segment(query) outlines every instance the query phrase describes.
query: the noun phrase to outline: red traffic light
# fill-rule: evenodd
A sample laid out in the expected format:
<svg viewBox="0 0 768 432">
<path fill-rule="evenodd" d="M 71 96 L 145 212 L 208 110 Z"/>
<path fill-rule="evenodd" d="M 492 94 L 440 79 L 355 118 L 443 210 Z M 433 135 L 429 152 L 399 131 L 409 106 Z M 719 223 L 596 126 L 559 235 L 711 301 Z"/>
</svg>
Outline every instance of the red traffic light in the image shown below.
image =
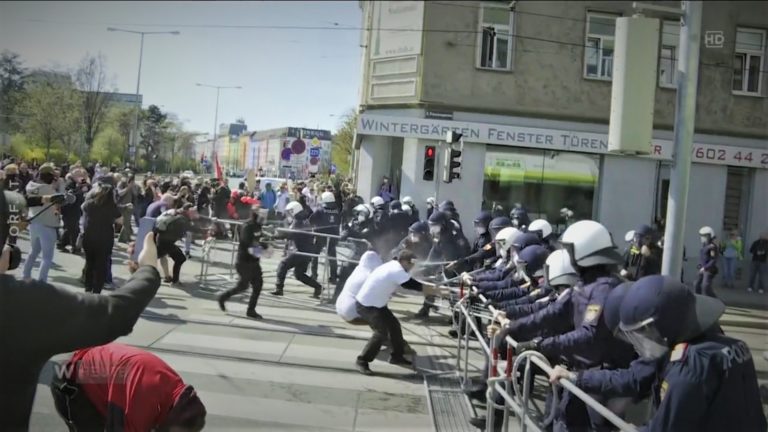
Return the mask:
<svg viewBox="0 0 768 432">
<path fill-rule="evenodd" d="M 426 149 L 426 156 L 429 157 L 433 157 L 434 155 L 435 150 L 434 147 L 429 147 L 429 145 Z"/>
</svg>

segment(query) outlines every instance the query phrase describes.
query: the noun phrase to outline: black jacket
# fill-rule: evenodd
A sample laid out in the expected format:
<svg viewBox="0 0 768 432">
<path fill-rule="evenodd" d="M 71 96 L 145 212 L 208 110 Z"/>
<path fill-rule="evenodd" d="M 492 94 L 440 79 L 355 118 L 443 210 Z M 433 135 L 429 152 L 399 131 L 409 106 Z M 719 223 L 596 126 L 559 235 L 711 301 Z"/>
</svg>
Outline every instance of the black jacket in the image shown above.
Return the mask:
<svg viewBox="0 0 768 432">
<path fill-rule="evenodd" d="M 105 233 L 114 233 L 114 221 L 122 215 L 113 199 L 107 199 L 102 203 L 98 203 L 92 199 L 87 199 L 82 207 L 83 213 L 85 217 L 83 229 L 83 241 L 91 241 L 109 243 L 113 243 L 114 240 L 112 235 L 105 235 Z"/>
<path fill-rule="evenodd" d="M 265 250 L 268 246 L 262 239 L 262 225 L 257 221 L 252 218 L 250 220 L 242 225 L 240 235 L 237 258 L 238 262 L 255 262 L 260 259 L 251 254 L 249 250 L 251 247 L 258 246 Z"/>
<path fill-rule="evenodd" d="M 92 346 L 103 345 L 130 333 L 139 316 L 155 295 L 160 285 L 160 276 L 155 268 L 146 266 L 139 269 L 121 289 L 109 294 L 76 293 L 39 281 L 22 282 L 9 275 L 0 275 L 0 372 L 0 431 L 26 431 L 29 426 L 29 419 L 40 373 L 47 360 L 54 355 Z"/>
</svg>

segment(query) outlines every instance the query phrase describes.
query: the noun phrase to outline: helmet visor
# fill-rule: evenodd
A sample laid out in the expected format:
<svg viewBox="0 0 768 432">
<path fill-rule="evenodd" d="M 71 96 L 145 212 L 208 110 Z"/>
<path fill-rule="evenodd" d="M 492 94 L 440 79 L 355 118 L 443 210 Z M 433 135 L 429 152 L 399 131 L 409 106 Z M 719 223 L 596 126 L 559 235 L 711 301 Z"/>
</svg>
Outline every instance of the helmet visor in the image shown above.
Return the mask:
<svg viewBox="0 0 768 432">
<path fill-rule="evenodd" d="M 669 349 L 664 338 L 660 334 L 653 318 L 649 318 L 634 325 L 628 326 L 622 323 L 619 327 L 627 341 L 632 344 L 634 348 L 641 358 L 648 359 L 658 359 L 665 355 Z"/>
</svg>

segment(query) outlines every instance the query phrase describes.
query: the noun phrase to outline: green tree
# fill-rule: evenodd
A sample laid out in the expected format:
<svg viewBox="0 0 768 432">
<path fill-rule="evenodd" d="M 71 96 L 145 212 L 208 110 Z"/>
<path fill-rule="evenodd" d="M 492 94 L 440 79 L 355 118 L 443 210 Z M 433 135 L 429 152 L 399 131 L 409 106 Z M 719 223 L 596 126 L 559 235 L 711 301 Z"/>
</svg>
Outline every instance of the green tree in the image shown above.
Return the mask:
<svg viewBox="0 0 768 432">
<path fill-rule="evenodd" d="M 62 82 L 41 82 L 30 86 L 25 93 L 25 97 L 19 107 L 22 120 L 22 129 L 23 133 L 43 146 L 46 159 L 50 158 L 53 145 L 61 140 L 61 136 L 70 136 L 78 133 L 80 123 L 82 102 L 80 93 L 75 90 L 70 84 Z"/>
<path fill-rule="evenodd" d="M 89 151 L 96 137 L 103 125 L 111 100 L 111 91 L 108 87 L 106 71 L 106 62 L 104 56 L 100 53 L 96 55 L 87 54 L 81 61 L 79 66 L 74 75 L 74 80 L 78 90 L 82 91 L 82 113 L 83 135 L 86 147 Z"/>
<path fill-rule="evenodd" d="M 106 164 L 112 164 L 121 165 L 121 160 L 123 160 L 123 144 L 125 139 L 121 134 L 113 125 L 108 125 L 103 128 L 94 141 L 90 153 L 90 160 L 99 160 Z"/>
<path fill-rule="evenodd" d="M 354 149 L 354 139 L 358 116 L 356 110 L 350 108 L 341 118 L 341 123 L 332 140 L 331 153 L 331 159 L 337 168 L 337 172 L 345 175 L 349 173 L 351 161 Z"/>
<path fill-rule="evenodd" d="M 20 97 L 24 90 L 24 79 L 25 70 L 18 54 L 5 49 L 0 55 L 0 132 L 12 132 L 18 128 L 18 118 L 16 117 L 17 107 Z"/>
<path fill-rule="evenodd" d="M 158 106 L 154 105 L 150 105 L 142 117 L 143 122 L 140 145 L 144 152 L 144 156 L 147 162 L 151 164 L 155 162 L 162 154 L 161 145 L 166 137 L 164 135 L 168 126 L 167 123 L 167 114 L 162 112 Z"/>
</svg>

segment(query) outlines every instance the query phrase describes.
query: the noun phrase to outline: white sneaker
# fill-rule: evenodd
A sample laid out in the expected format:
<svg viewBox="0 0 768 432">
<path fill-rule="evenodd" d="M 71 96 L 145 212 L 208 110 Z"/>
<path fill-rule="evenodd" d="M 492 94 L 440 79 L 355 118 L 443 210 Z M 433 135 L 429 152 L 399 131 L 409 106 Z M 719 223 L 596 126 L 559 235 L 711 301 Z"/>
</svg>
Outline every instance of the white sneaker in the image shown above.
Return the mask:
<svg viewBox="0 0 768 432">
<path fill-rule="evenodd" d="M 753 289 L 750 287 L 748 287 L 747 290 L 747 292 L 751 292 L 749 293 L 753 292 Z"/>
<path fill-rule="evenodd" d="M 759 289 L 758 292 L 760 294 L 764 294 L 764 290 L 763 289 Z"/>
</svg>

